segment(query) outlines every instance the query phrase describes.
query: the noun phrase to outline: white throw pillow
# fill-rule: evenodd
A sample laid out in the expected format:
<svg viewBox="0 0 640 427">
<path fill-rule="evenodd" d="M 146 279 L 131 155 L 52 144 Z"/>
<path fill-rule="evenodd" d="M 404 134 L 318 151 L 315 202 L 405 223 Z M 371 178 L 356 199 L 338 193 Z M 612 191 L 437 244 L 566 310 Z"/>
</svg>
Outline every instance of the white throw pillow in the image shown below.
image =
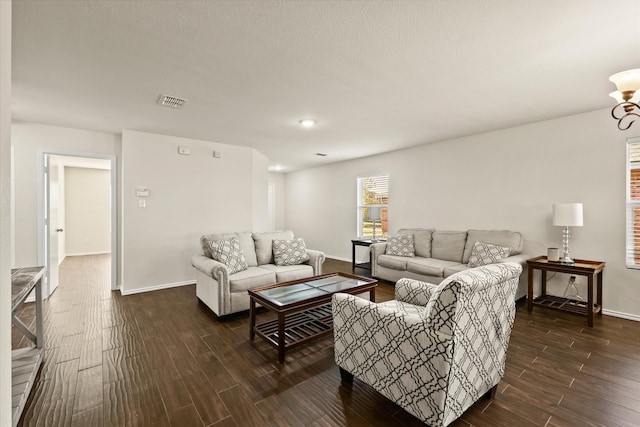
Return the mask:
<svg viewBox="0 0 640 427">
<path fill-rule="evenodd" d="M 209 247 L 211 254 L 211 258 L 224 264 L 225 264 L 228 269 L 230 274 L 245 270 L 248 268 L 246 260 L 238 239 L 234 238 L 224 240 L 209 241 Z"/>
<path fill-rule="evenodd" d="M 468 264 L 469 267 L 476 267 L 496 263 L 509 256 L 511 251 L 510 247 L 503 247 L 484 242 L 478 242 L 477 240 L 472 249 Z"/>
<path fill-rule="evenodd" d="M 407 257 L 415 257 L 415 251 L 413 239 L 413 235 L 398 235 L 396 236 L 392 236 L 387 239 L 387 244 L 385 254 L 392 255 Z"/>
<path fill-rule="evenodd" d="M 309 260 L 309 256 L 306 249 L 305 243 L 303 238 L 296 238 L 294 239 L 283 240 L 275 239 L 272 242 L 272 246 L 275 264 L 279 266 L 297 265 Z"/>
</svg>

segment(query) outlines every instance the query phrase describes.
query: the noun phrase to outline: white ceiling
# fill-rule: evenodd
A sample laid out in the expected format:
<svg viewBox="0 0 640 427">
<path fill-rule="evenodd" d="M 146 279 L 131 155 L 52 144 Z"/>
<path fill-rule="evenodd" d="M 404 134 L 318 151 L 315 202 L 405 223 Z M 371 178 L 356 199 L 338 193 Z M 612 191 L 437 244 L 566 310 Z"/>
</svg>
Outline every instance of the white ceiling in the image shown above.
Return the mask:
<svg viewBox="0 0 640 427">
<path fill-rule="evenodd" d="M 607 76 L 619 71 L 640 67 L 640 0 L 527 0 L 328 1 L 13 1 L 13 119 L 117 133 L 129 129 L 252 147 L 269 157 L 270 166 L 280 165 L 287 171 L 613 106 L 608 93 L 616 89 Z M 182 109 L 175 110 L 156 104 L 161 93 L 189 99 Z M 299 127 L 298 120 L 313 117 L 318 125 L 310 129 Z"/>
</svg>

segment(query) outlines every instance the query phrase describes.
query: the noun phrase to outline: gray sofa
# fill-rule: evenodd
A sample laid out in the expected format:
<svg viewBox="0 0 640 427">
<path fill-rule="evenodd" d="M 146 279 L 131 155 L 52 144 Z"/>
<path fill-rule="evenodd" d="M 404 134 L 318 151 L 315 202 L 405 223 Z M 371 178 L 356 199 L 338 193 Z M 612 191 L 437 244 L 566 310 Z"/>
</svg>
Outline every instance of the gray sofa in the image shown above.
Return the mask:
<svg viewBox="0 0 640 427">
<path fill-rule="evenodd" d="M 442 231 L 433 229 L 415 228 L 406 228 L 398 231 L 398 235 L 413 235 L 415 257 L 409 257 L 385 254 L 387 242 L 377 243 L 370 246 L 373 277 L 395 282 L 402 278 L 409 278 L 436 284 L 440 283 L 445 277 L 470 268 L 468 264 L 475 242 L 482 242 L 510 248 L 510 255 L 499 262 L 514 262 L 520 264 L 525 271 L 527 255 L 521 254 L 524 244 L 524 239 L 519 232 L 504 230 L 488 230 Z M 521 274 L 516 295 L 516 299 L 523 297 L 527 294 L 527 274 Z"/>
<path fill-rule="evenodd" d="M 288 230 L 263 233 L 240 232 L 232 233 L 223 233 L 204 235 L 200 238 L 201 252 L 193 256 L 191 262 L 196 271 L 196 296 L 214 312 L 217 316 L 221 316 L 249 309 L 249 298 L 247 290 L 256 287 L 274 284 L 322 274 L 322 265 L 325 259 L 323 252 L 307 249 L 308 260 L 301 264 L 291 265 L 275 265 L 273 256 L 272 243 L 274 239 L 285 240 L 290 240 L 294 238 L 293 232 Z M 230 274 L 229 268 L 224 264 L 211 258 L 208 250 L 211 241 L 225 240 L 236 238 L 239 242 L 246 261 L 247 269 Z"/>
</svg>

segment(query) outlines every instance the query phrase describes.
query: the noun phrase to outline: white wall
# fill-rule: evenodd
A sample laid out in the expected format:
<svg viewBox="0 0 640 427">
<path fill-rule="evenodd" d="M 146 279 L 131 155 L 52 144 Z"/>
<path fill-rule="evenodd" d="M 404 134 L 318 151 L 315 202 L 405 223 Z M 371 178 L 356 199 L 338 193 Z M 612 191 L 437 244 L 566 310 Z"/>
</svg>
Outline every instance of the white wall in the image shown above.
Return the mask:
<svg viewBox="0 0 640 427">
<path fill-rule="evenodd" d="M 109 170 L 75 167 L 64 167 L 64 180 L 65 196 L 64 201 L 66 219 L 64 223 L 66 241 L 65 254 L 70 255 L 83 255 L 107 253 L 111 253 L 111 211 L 110 188 L 111 171 Z"/>
<path fill-rule="evenodd" d="M 203 141 L 124 130 L 122 138 L 123 172 L 122 234 L 124 265 L 121 291 L 125 294 L 195 282 L 195 272 L 190 263 L 190 257 L 199 250 L 199 236 L 214 232 L 252 230 L 259 215 L 266 219 L 267 160 L 252 149 Z M 140 209 L 135 192 L 136 187 L 147 187 L 151 196 L 144 198 L 148 207 Z M 190 156 L 178 155 L 178 146 L 187 147 L 192 151 Z M 222 158 L 213 158 L 212 150 L 220 151 Z"/>
<path fill-rule="evenodd" d="M 273 173 L 269 173 L 269 183 L 273 185 L 274 191 L 275 206 L 274 213 L 275 220 L 274 229 L 279 230 L 285 229 L 285 174 L 281 173 Z"/>
<path fill-rule="evenodd" d="M 270 227 L 268 215 L 268 181 L 269 177 L 268 166 L 268 159 L 262 154 L 252 149 L 252 185 L 253 201 L 252 205 L 253 221 L 252 231 L 259 232 L 269 231 Z"/>
<path fill-rule="evenodd" d="M 12 186 L 11 177 L 11 61 L 11 12 L 12 4 L 11 0 L 0 1 L 0 345 L 0 426 L 11 426 L 12 411 L 11 382 L 11 299 L 10 273 L 12 256 L 11 237 L 11 190 Z"/>
<path fill-rule="evenodd" d="M 29 123 L 16 122 L 12 126 L 12 142 L 14 146 L 16 171 L 15 169 L 16 189 L 15 201 L 16 217 L 16 266 L 23 267 L 37 265 L 38 259 L 37 213 L 38 205 L 38 163 L 41 159 L 41 153 L 46 151 L 68 154 L 111 155 L 120 159 L 121 142 L 119 135 L 107 133 Z M 122 220 L 118 218 L 118 226 Z"/>
<path fill-rule="evenodd" d="M 309 247 L 324 250 L 328 256 L 350 259 L 350 239 L 356 235 L 355 210 L 357 176 L 373 172 L 387 172 L 390 178 L 389 233 L 404 227 L 420 226 L 441 229 L 510 229 L 522 232 L 526 240 L 525 251 L 532 256 L 546 254 L 547 246 L 561 247 L 561 228 L 551 226 L 551 204 L 561 202 L 584 202 L 584 227 L 572 229 L 571 250 L 572 257 L 605 261 L 604 286 L 604 306 L 606 310 L 640 317 L 640 271 L 625 268 L 625 139 L 638 135 L 640 128 L 625 132 L 619 131 L 608 110 L 591 112 L 433 144 L 287 174 L 285 180 L 286 195 L 285 208 L 286 226 L 305 239 Z"/>
</svg>

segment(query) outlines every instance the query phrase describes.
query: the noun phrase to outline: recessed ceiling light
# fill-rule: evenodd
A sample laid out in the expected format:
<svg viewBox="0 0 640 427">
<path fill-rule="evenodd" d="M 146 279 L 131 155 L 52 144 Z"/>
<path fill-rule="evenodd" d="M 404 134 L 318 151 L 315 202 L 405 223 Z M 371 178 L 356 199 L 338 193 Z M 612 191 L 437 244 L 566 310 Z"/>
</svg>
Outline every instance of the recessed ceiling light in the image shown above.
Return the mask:
<svg viewBox="0 0 640 427">
<path fill-rule="evenodd" d="M 300 125 L 308 128 L 314 126 L 316 123 L 316 121 L 312 119 L 304 119 L 299 121 Z"/>
</svg>

